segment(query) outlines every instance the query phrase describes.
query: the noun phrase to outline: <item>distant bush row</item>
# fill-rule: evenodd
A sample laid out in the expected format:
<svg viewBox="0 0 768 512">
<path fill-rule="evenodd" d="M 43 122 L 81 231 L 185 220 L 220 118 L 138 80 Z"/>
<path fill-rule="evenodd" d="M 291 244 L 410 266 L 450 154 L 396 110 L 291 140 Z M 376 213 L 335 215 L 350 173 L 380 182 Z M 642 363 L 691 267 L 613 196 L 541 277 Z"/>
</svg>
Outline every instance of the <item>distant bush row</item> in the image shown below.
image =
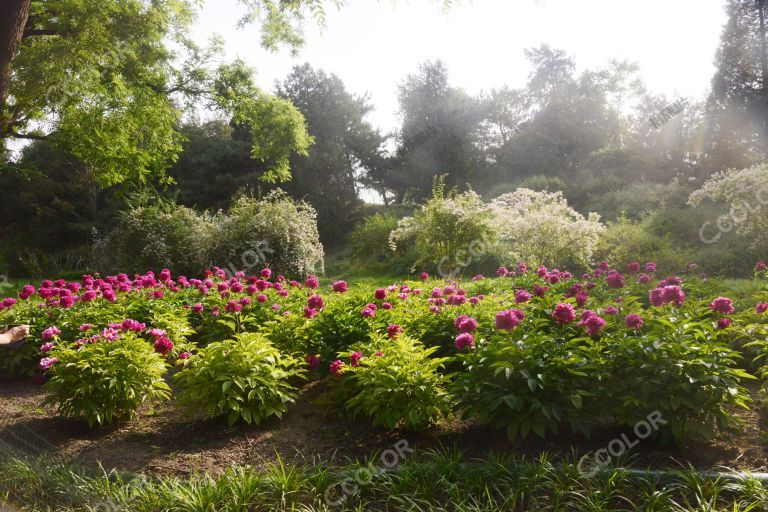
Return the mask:
<svg viewBox="0 0 768 512">
<path fill-rule="evenodd" d="M 306 203 L 295 201 L 280 191 L 275 191 L 260 200 L 245 197 L 235 200 L 227 212 L 199 213 L 192 209 L 172 203 L 159 202 L 134 207 L 122 213 L 117 225 L 106 237 L 95 240 L 93 248 L 93 266 L 100 272 L 139 272 L 147 268 L 168 268 L 177 273 L 196 275 L 213 265 L 218 265 L 233 273 L 267 265 L 278 273 L 303 276 L 312 273 L 322 273 L 324 266 L 324 250 L 319 240 L 315 210 Z"/>
</svg>

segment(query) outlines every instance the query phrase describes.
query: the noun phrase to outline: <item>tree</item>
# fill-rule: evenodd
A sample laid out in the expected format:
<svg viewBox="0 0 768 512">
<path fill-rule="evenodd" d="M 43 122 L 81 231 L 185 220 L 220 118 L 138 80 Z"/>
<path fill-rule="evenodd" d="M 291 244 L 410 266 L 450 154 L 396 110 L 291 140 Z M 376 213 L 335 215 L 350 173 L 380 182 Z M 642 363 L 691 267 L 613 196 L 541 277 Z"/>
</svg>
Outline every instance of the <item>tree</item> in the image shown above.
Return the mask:
<svg viewBox="0 0 768 512">
<path fill-rule="evenodd" d="M 144 182 L 154 175 L 163 181 L 165 169 L 174 161 L 180 150 L 181 138 L 175 128 L 182 114 L 179 104 L 212 106 L 253 127 L 253 156 L 273 165 L 265 179 L 274 181 L 287 179 L 287 164 L 291 151 L 305 151 L 309 141 L 297 112 L 289 104 L 255 89 L 250 71 L 238 64 L 212 67 L 212 62 L 222 51 L 216 41 L 208 48 L 197 47 L 187 35 L 197 3 L 190 0 L 105 0 L 93 3 L 76 0 L 15 0 L 2 3 L 0 19 L 0 145 L 12 139 L 48 140 L 80 159 L 104 187 L 128 181 Z M 296 46 L 299 42 L 284 24 L 322 8 L 320 0 L 298 0 L 286 2 L 265 1 L 241 1 L 253 13 L 265 14 L 265 45 L 273 47 L 281 42 Z"/>
<path fill-rule="evenodd" d="M 365 97 L 358 97 L 346 91 L 343 82 L 335 75 L 314 69 L 308 64 L 294 67 L 287 78 L 278 85 L 277 95 L 288 100 L 300 110 L 307 122 L 308 130 L 314 139 L 314 143 L 305 156 L 297 155 L 291 159 L 292 180 L 281 187 L 295 197 L 305 199 L 317 210 L 321 237 L 325 243 L 339 241 L 350 230 L 354 220 L 350 214 L 360 204 L 359 191 L 362 182 L 371 183 L 382 161 L 381 148 L 384 139 L 364 118 L 373 109 Z"/>
<path fill-rule="evenodd" d="M 417 73 L 409 75 L 399 86 L 400 115 L 402 122 L 398 137 L 399 141 L 397 153 L 392 162 L 387 182 L 389 187 L 400 201 L 407 199 L 422 200 L 430 195 L 434 175 L 446 174 L 446 184 L 450 187 L 462 187 L 471 181 L 478 169 L 482 168 L 483 158 L 481 147 L 483 128 L 484 111 L 482 103 L 461 90 L 449 86 L 447 69 L 441 60 L 422 64 Z"/>
</svg>

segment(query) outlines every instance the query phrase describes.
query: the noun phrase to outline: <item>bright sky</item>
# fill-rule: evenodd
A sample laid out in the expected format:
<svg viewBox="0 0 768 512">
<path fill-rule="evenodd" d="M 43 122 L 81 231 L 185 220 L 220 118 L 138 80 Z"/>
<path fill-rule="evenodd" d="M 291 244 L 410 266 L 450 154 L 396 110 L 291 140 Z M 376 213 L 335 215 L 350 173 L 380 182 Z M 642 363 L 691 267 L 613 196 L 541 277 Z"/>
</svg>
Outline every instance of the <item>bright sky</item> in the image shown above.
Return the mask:
<svg viewBox="0 0 768 512">
<path fill-rule="evenodd" d="M 368 119 L 385 132 L 397 128 L 397 84 L 423 61 L 440 58 L 447 64 L 452 84 L 473 93 L 507 84 L 516 88 L 525 84 L 529 69 L 523 50 L 545 43 L 568 52 L 575 57 L 578 70 L 602 66 L 611 58 L 626 59 L 637 62 L 650 91 L 696 100 L 706 95 L 714 69 L 714 55 L 726 17 L 724 0 L 512 0 L 468 0 L 444 13 L 439 4 L 430 0 L 349 0 L 349 5 L 338 11 L 330 7 L 326 28 L 322 33 L 316 25 L 308 23 L 306 28 L 307 44 L 298 57 L 293 57 L 286 50 L 273 54 L 260 48 L 258 26 L 236 29 L 236 21 L 243 12 L 236 0 L 207 0 L 195 30 L 195 38 L 203 44 L 214 32 L 224 37 L 229 58 L 241 57 L 256 69 L 260 86 L 271 90 L 275 81 L 284 78 L 293 66 L 305 62 L 338 75 L 352 93 L 369 94 L 375 110 Z"/>
</svg>

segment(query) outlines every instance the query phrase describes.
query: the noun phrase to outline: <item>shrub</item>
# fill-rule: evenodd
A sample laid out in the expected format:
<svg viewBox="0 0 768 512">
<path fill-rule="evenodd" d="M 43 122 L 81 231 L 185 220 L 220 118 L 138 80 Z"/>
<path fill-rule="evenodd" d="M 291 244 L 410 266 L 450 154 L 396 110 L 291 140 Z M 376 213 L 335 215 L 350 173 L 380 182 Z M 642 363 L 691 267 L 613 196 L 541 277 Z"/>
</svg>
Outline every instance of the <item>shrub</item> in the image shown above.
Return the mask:
<svg viewBox="0 0 768 512">
<path fill-rule="evenodd" d="M 61 414 L 68 417 L 83 417 L 90 426 L 109 424 L 119 419 L 135 417 L 138 408 L 145 402 L 156 399 L 167 399 L 170 395 L 170 389 L 163 379 L 166 367 L 162 357 L 154 351 L 150 344 L 129 332 L 123 332 L 116 341 L 102 340 L 80 346 L 65 346 L 58 343 L 46 356 L 57 360 L 48 371 L 50 378 L 45 387 L 49 394 L 46 399 L 46 403 L 55 405 Z"/>
<path fill-rule="evenodd" d="M 418 258 L 416 264 L 437 267 L 438 273 L 442 276 L 454 275 L 460 272 L 472 255 L 485 252 L 485 247 L 493 238 L 493 232 L 488 223 L 489 216 L 479 195 L 471 190 L 462 194 L 452 193 L 446 195 L 442 178 L 436 179 L 432 197 L 422 206 L 418 208 L 412 217 L 406 217 L 400 220 L 397 228 L 390 234 L 390 247 L 394 250 L 403 250 L 410 245 L 414 245 Z"/>
<path fill-rule="evenodd" d="M 451 402 L 445 386 L 448 379 L 439 372 L 446 360 L 431 357 L 437 348 L 425 349 L 420 343 L 402 335 L 390 341 L 379 340 L 365 348 L 356 368 L 347 362 L 346 368 L 339 377 L 343 382 L 336 398 L 343 401 L 347 412 L 351 417 L 364 416 L 370 419 L 373 425 L 392 429 L 399 426 L 412 431 L 425 428 L 449 411 Z M 354 352 L 340 354 L 348 360 Z"/>
<path fill-rule="evenodd" d="M 324 264 L 323 247 L 319 240 L 315 209 L 303 202 L 295 202 L 280 190 L 275 190 L 261 200 L 244 197 L 236 200 L 223 218 L 214 242 L 215 261 L 222 266 L 239 268 L 243 265 L 250 267 L 264 263 L 277 273 L 291 276 L 302 277 L 312 273 L 322 273 Z"/>
<path fill-rule="evenodd" d="M 282 417 L 287 408 L 287 404 L 295 400 L 296 392 L 291 382 L 292 378 L 302 376 L 304 371 L 298 359 L 283 355 L 261 334 L 243 333 L 230 340 L 213 343 L 186 361 L 184 369 L 174 376 L 181 388 L 180 401 L 194 411 L 214 416 L 227 415 L 228 424 L 232 425 L 240 419 L 249 424 L 254 423 L 258 425 L 261 421 L 272 416 Z"/>
<path fill-rule="evenodd" d="M 154 204 L 135 207 L 121 213 L 117 226 L 111 231 L 105 239 L 95 241 L 93 251 L 94 266 L 101 271 L 143 272 L 147 269 L 157 269 L 168 268 L 178 273 L 198 274 L 208 267 L 210 255 L 210 237 L 214 230 L 213 220 L 206 215 L 197 214 L 194 210 L 173 203 L 159 202 Z"/>
<path fill-rule="evenodd" d="M 359 265 L 369 265 L 373 263 L 385 263 L 395 257 L 389 245 L 389 236 L 392 231 L 397 228 L 398 221 L 395 216 L 388 214 L 383 215 L 377 213 L 365 218 L 356 224 L 349 236 L 349 241 L 352 246 L 352 261 Z"/>
<path fill-rule="evenodd" d="M 535 264 L 558 265 L 579 264 L 585 266 L 589 264 L 600 234 L 604 229 L 597 214 L 592 213 L 586 218 L 568 206 L 561 193 L 536 192 L 529 189 L 519 189 L 515 192 L 502 195 L 491 202 L 488 207 L 491 217 L 491 225 L 499 234 L 499 249 L 502 260 L 509 264 L 521 261 Z"/>
</svg>

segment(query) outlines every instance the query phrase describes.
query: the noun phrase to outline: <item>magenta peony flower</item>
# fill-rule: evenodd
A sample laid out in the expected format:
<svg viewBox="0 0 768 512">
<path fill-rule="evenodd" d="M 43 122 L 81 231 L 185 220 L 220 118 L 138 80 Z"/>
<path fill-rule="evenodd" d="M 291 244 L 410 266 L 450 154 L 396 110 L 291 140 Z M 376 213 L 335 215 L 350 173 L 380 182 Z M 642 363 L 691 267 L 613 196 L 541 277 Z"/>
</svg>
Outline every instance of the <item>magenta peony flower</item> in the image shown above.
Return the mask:
<svg viewBox="0 0 768 512">
<path fill-rule="evenodd" d="M 344 364 L 341 360 L 334 360 L 336 361 L 331 362 L 329 366 L 330 373 L 335 376 L 338 376 L 343 372 Z"/>
<path fill-rule="evenodd" d="M 320 363 L 320 359 L 318 355 L 309 355 L 305 357 L 305 362 L 306 362 L 309 369 L 313 371 L 317 369 L 318 368 Z"/>
<path fill-rule="evenodd" d="M 41 345 L 40 350 L 42 353 L 46 353 L 50 351 L 53 347 L 53 344 L 50 342 L 44 343 L 46 344 Z"/>
<path fill-rule="evenodd" d="M 440 309 L 438 306 L 431 306 L 429 309 L 429 311 L 436 314 L 440 313 L 441 310 Z"/>
<path fill-rule="evenodd" d="M 394 338 L 396 337 L 403 332 L 403 328 L 400 325 L 396 324 L 390 324 L 387 328 L 387 333 L 389 338 Z"/>
<path fill-rule="evenodd" d="M 164 337 L 158 337 L 154 344 L 154 351 L 162 355 L 165 356 L 175 347 L 173 343 L 168 337 L 162 336 Z"/>
<path fill-rule="evenodd" d="M 45 371 L 49 370 L 57 361 L 57 358 L 53 357 L 47 358 L 49 357 L 45 357 L 40 360 L 39 366 L 40 370 Z"/>
<path fill-rule="evenodd" d="M 204 308 L 204 307 L 201 303 L 197 303 L 193 305 L 191 309 L 196 314 L 200 314 L 203 312 Z"/>
<path fill-rule="evenodd" d="M 506 267 L 502 266 L 498 268 L 496 272 L 497 276 L 502 277 L 504 277 L 508 275 L 509 274 L 509 270 Z"/>
<path fill-rule="evenodd" d="M 718 320 L 717 324 L 717 328 L 721 330 L 726 329 L 732 324 L 732 320 L 728 318 L 724 317 Z"/>
<path fill-rule="evenodd" d="M 467 315 L 461 315 L 454 320 L 454 326 L 461 332 L 472 332 L 478 327 L 478 322 L 473 318 Z"/>
<path fill-rule="evenodd" d="M 387 290 L 383 288 L 380 288 L 376 290 L 374 295 L 376 299 L 381 300 L 385 299 L 387 296 Z"/>
<path fill-rule="evenodd" d="M 651 272 L 649 273 L 655 272 L 657 267 L 656 263 L 652 262 L 647 262 L 645 266 L 646 273 L 647 272 Z"/>
<path fill-rule="evenodd" d="M 333 291 L 339 293 L 343 293 L 347 291 L 348 289 L 348 285 L 345 281 L 341 280 L 334 282 L 332 286 Z"/>
<path fill-rule="evenodd" d="M 640 263 L 636 261 L 632 261 L 634 262 L 630 262 L 627 266 L 627 272 L 632 273 L 636 273 L 640 272 L 641 268 Z"/>
<path fill-rule="evenodd" d="M 308 306 L 314 309 L 318 310 L 324 308 L 324 301 L 321 295 L 317 294 L 313 294 L 308 297 L 307 302 Z"/>
<path fill-rule="evenodd" d="M 429 279 L 429 274 L 426 272 L 422 272 L 420 275 L 420 279 L 423 281 L 425 281 Z"/>
<path fill-rule="evenodd" d="M 120 337 L 119 333 L 115 328 L 109 327 L 102 330 L 101 335 L 102 338 L 108 341 L 117 341 Z"/>
<path fill-rule="evenodd" d="M 179 359 L 184 360 L 186 360 L 190 358 L 191 357 L 191 353 L 187 351 L 186 351 L 179 354 Z"/>
<path fill-rule="evenodd" d="M 590 335 L 597 335 L 605 324 L 605 320 L 593 312 L 593 313 L 580 321 L 578 325 L 584 327 Z"/>
<path fill-rule="evenodd" d="M 718 297 L 711 302 L 710 307 L 713 312 L 720 313 L 726 315 L 733 313 L 735 309 L 734 308 L 731 299 L 726 297 Z"/>
<path fill-rule="evenodd" d="M 46 341 L 49 340 L 55 336 L 59 336 L 61 334 L 61 330 L 54 326 L 46 329 L 42 332 L 41 338 Z"/>
<path fill-rule="evenodd" d="M 495 316 L 495 329 L 512 331 L 524 318 L 524 313 L 520 310 L 506 310 L 498 312 Z"/>
<path fill-rule="evenodd" d="M 162 337 L 167 335 L 166 331 L 161 329 L 153 328 L 147 333 L 152 337 L 157 338 Z"/>
<path fill-rule="evenodd" d="M 319 287 L 319 282 L 318 278 L 314 275 L 310 275 L 306 278 L 305 282 L 305 286 L 310 289 L 315 289 Z"/>
<path fill-rule="evenodd" d="M 618 310 L 615 306 L 611 305 L 611 306 L 606 307 L 604 311 L 606 315 L 614 315 L 618 314 Z"/>
<path fill-rule="evenodd" d="M 473 281 L 480 281 L 485 279 L 483 274 L 477 274 L 470 279 Z"/>
<path fill-rule="evenodd" d="M 768 303 L 758 303 L 756 306 L 756 314 L 760 315 L 768 311 Z"/>
<path fill-rule="evenodd" d="M 350 365 L 355 368 L 359 367 L 359 362 L 362 358 L 363 356 L 362 352 L 354 352 L 350 354 Z"/>
<path fill-rule="evenodd" d="M 475 344 L 474 337 L 471 333 L 467 332 L 463 332 L 458 335 L 455 339 L 454 344 L 457 350 L 462 350 L 465 348 L 473 348 Z"/>
<path fill-rule="evenodd" d="M 666 286 L 663 289 L 662 296 L 665 304 L 673 304 L 678 307 L 682 305 L 685 300 L 686 296 L 682 289 L 676 285 Z"/>
<path fill-rule="evenodd" d="M 518 265 L 518 271 L 520 274 L 524 274 L 527 273 L 527 267 L 525 263 L 523 262 L 519 262 Z"/>
<path fill-rule="evenodd" d="M 32 285 L 28 284 L 23 287 L 19 293 L 19 298 L 23 299 L 21 300 L 26 300 L 36 293 L 36 288 Z"/>
<path fill-rule="evenodd" d="M 229 313 L 234 313 L 242 311 L 242 305 L 237 302 L 238 301 L 230 300 L 225 306 L 225 311 Z"/>
<path fill-rule="evenodd" d="M 575 311 L 572 305 L 565 303 L 559 303 L 554 309 L 552 314 L 558 323 L 562 325 L 573 322 L 576 317 Z"/>
<path fill-rule="evenodd" d="M 606 282 L 610 287 L 615 288 L 621 288 L 625 286 L 625 279 L 623 275 L 616 270 L 612 270 L 607 274 L 605 278 Z"/>
<path fill-rule="evenodd" d="M 587 305 L 588 299 L 588 295 L 586 292 L 582 291 L 582 292 L 578 293 L 575 298 L 578 307 L 582 308 Z"/>
<path fill-rule="evenodd" d="M 646 284 L 650 282 L 651 281 L 651 277 L 646 274 L 640 274 L 638 277 L 638 283 L 641 284 Z"/>
<path fill-rule="evenodd" d="M 268 268 L 265 268 L 261 270 L 260 275 L 263 279 L 269 279 L 272 275 L 272 270 Z"/>
<path fill-rule="evenodd" d="M 540 265 L 537 270 L 537 273 L 538 277 L 542 278 L 546 276 L 548 273 L 547 269 L 544 265 Z"/>
<path fill-rule="evenodd" d="M 369 307 L 362 308 L 361 315 L 368 318 L 374 318 L 376 314 L 375 310 Z"/>
<path fill-rule="evenodd" d="M 766 263 L 764 260 L 760 260 L 757 264 L 755 268 L 755 272 L 761 272 L 766 270 Z"/>
<path fill-rule="evenodd" d="M 383 302 L 381 306 L 383 310 L 388 310 L 392 309 L 393 305 L 389 302 Z"/>
<path fill-rule="evenodd" d="M 313 318 L 317 315 L 318 311 L 315 309 L 308 306 L 306 306 L 303 311 L 304 317 L 308 319 L 312 319 Z"/>
<path fill-rule="evenodd" d="M 528 302 L 531 298 L 531 294 L 526 290 L 520 290 L 515 293 L 515 303 L 518 304 Z"/>
<path fill-rule="evenodd" d="M 625 320 L 627 327 L 631 329 L 639 329 L 643 326 L 644 322 L 641 316 L 637 314 L 628 314 Z"/>
<path fill-rule="evenodd" d="M 544 297 L 547 291 L 548 291 L 548 287 L 543 287 L 537 284 L 534 284 L 534 295 L 538 297 Z"/>
</svg>

